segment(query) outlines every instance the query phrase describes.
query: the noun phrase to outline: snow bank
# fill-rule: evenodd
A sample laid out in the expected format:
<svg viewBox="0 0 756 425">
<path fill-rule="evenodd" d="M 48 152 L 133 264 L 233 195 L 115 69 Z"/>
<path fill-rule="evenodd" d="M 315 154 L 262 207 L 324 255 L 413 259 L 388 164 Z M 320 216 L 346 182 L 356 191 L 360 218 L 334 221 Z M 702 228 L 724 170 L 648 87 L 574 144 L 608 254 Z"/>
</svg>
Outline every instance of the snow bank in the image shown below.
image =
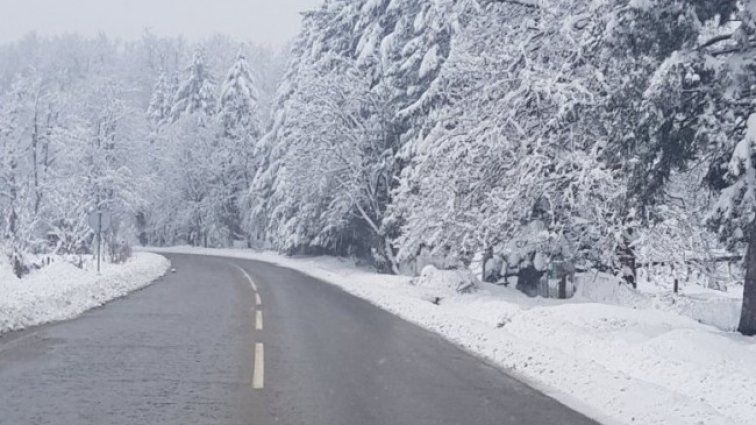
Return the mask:
<svg viewBox="0 0 756 425">
<path fill-rule="evenodd" d="M 742 306 L 742 299 L 738 299 L 722 297 L 709 297 L 701 295 L 684 295 L 676 296 L 668 295 L 663 297 L 657 297 L 662 305 L 671 310 L 683 315 L 693 318 L 701 323 L 710 325 L 725 331 L 735 331 L 739 324 Z"/>
<path fill-rule="evenodd" d="M 100 277 L 93 270 L 83 270 L 65 262 L 54 263 L 21 279 L 0 270 L 0 334 L 50 322 L 69 319 L 111 300 L 125 295 L 132 291 L 146 286 L 165 273 L 170 264 L 164 257 L 149 253 L 136 253 L 130 260 L 123 264 L 103 264 Z"/>
<path fill-rule="evenodd" d="M 616 277 L 601 273 L 585 273 L 576 276 L 579 295 L 591 301 L 608 304 L 612 304 L 639 309 L 652 309 L 673 312 L 693 319 L 701 323 L 713 326 L 724 331 L 733 331 L 737 329 L 741 311 L 742 295 L 733 297 L 733 293 L 728 293 L 700 288 L 687 288 L 677 295 L 670 292 L 653 292 L 634 291 L 626 285 L 620 285 Z"/>
<path fill-rule="evenodd" d="M 312 276 L 332 283 L 389 311 L 442 335 L 461 346 L 484 357 L 568 405 L 608 424 L 677 425 L 751 425 L 756 414 L 756 339 L 723 332 L 673 312 L 595 303 L 579 295 L 571 300 L 531 299 L 512 289 L 485 284 L 475 293 L 444 298 L 438 305 L 428 301 L 423 288 L 411 285 L 408 277 L 381 275 L 356 267 L 350 262 L 329 257 L 311 258 L 289 258 L 266 252 L 175 248 L 166 251 L 224 256 L 260 260 L 299 270 Z M 613 300 L 629 294 L 614 294 Z"/>
</svg>

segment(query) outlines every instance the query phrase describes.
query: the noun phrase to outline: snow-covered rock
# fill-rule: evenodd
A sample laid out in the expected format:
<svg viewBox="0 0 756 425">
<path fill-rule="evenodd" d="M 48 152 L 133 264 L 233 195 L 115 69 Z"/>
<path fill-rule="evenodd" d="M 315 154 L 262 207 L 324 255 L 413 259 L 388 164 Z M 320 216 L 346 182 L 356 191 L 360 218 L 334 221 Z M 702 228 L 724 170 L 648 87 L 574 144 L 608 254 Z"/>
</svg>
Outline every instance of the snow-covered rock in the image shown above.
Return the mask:
<svg viewBox="0 0 756 425">
<path fill-rule="evenodd" d="M 440 270 L 431 265 L 424 267 L 420 275 L 412 280 L 413 285 L 433 291 L 437 293 L 436 295 L 441 295 L 457 293 L 470 293 L 475 291 L 478 286 L 478 281 L 471 271 L 465 270 Z"/>
<path fill-rule="evenodd" d="M 167 259 L 159 255 L 148 253 L 137 253 L 124 264 L 103 264 L 100 276 L 93 270 L 83 270 L 65 262 L 56 263 L 33 272 L 21 279 L 3 272 L 3 267 L 0 267 L 0 334 L 46 323 L 69 319 L 98 306 L 148 285 L 164 274 L 171 265 Z"/>
</svg>

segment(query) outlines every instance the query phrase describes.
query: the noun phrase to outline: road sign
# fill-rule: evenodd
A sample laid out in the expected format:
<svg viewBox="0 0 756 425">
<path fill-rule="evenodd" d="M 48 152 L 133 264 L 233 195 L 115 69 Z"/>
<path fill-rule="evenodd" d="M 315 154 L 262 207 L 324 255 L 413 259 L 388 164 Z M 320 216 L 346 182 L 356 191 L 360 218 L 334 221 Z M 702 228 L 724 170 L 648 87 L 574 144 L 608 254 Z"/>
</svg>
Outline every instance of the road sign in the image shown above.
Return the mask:
<svg viewBox="0 0 756 425">
<path fill-rule="evenodd" d="M 109 211 L 98 211 L 96 210 L 89 213 L 88 218 L 88 224 L 96 231 L 104 231 L 109 230 L 112 224 L 112 217 Z"/>
</svg>

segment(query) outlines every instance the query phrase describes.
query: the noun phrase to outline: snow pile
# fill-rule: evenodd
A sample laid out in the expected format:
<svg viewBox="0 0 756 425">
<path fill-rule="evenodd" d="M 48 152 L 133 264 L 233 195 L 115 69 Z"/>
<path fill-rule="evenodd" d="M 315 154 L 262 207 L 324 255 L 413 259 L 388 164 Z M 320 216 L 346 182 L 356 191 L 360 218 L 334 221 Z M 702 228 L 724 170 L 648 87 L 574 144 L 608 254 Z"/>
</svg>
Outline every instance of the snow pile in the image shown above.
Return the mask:
<svg viewBox="0 0 756 425">
<path fill-rule="evenodd" d="M 742 306 L 742 299 L 719 296 L 709 296 L 703 294 L 699 295 L 681 295 L 676 297 L 671 295 L 657 297 L 658 303 L 663 306 L 667 306 L 671 310 L 692 318 L 704 324 L 710 325 L 725 331 L 735 331 L 738 326 L 740 318 Z"/>
<path fill-rule="evenodd" d="M 181 252 L 260 260 L 299 270 L 312 276 L 332 283 L 410 321 L 442 335 L 459 345 L 489 360 L 568 405 L 608 424 L 679 425 L 748 425 L 756 415 L 756 340 L 721 331 L 670 311 L 661 311 L 595 303 L 578 294 L 573 300 L 531 299 L 512 289 L 483 283 L 474 294 L 454 294 L 435 304 L 427 300 L 425 288 L 412 285 L 409 277 L 381 275 L 357 268 L 350 262 L 329 257 L 309 258 L 289 258 L 266 252 L 180 248 L 173 248 L 166 252 Z M 633 292 L 609 294 L 614 301 Z M 597 275 L 593 283 L 601 281 Z"/>
<path fill-rule="evenodd" d="M 452 295 L 456 293 L 470 293 L 476 291 L 478 281 L 471 271 L 465 270 L 440 270 L 431 265 L 424 267 L 420 275 L 416 278 L 412 280 L 412 284 L 418 287 L 427 289 L 435 295 L 440 296 Z"/>
<path fill-rule="evenodd" d="M 125 295 L 132 291 L 146 286 L 165 273 L 170 263 L 163 256 L 147 253 L 136 253 L 130 260 L 123 264 L 103 264 L 100 277 L 92 270 L 83 270 L 65 262 L 55 263 L 20 279 L 3 271 L 5 267 L 0 268 L 0 334 L 50 322 L 70 319 L 92 308 L 100 306 L 111 300 Z"/>
<path fill-rule="evenodd" d="M 580 295 L 588 300 L 606 304 L 611 304 L 640 309 L 653 309 L 673 312 L 725 331 L 733 331 L 737 328 L 740 316 L 742 300 L 742 293 L 716 291 L 694 286 L 686 287 L 684 291 L 676 295 L 668 291 L 664 292 L 652 292 L 649 288 L 639 287 L 640 291 L 634 291 L 625 285 L 621 285 L 616 277 L 601 273 L 586 273 L 576 275 L 577 286 Z"/>
</svg>

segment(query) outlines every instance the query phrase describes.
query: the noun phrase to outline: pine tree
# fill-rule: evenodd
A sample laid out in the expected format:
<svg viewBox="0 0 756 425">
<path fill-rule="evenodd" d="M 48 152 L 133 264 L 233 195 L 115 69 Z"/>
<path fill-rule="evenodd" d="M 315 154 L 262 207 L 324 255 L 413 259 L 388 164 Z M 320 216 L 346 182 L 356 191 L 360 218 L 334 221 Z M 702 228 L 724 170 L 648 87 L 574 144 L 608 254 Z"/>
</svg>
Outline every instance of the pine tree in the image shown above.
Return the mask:
<svg viewBox="0 0 756 425">
<path fill-rule="evenodd" d="M 174 99 L 171 114 L 173 122 L 177 121 L 180 117 L 186 114 L 190 115 L 196 118 L 198 122 L 203 125 L 215 114 L 217 106 L 214 80 L 207 67 L 204 60 L 204 54 L 200 49 L 194 53 L 191 65 L 186 70 L 187 77 L 179 86 Z"/>
<path fill-rule="evenodd" d="M 738 331 L 746 335 L 756 335 L 756 217 L 756 143 L 756 107 L 754 102 L 756 82 L 756 50 L 753 46 L 753 35 L 756 31 L 756 1 L 750 0 L 743 3 L 738 15 L 740 25 L 733 30 L 725 31 L 712 37 L 704 43 L 709 60 L 722 66 L 717 74 L 723 83 L 711 90 L 718 95 L 712 101 L 710 106 L 701 117 L 702 127 L 712 134 L 707 144 L 697 146 L 709 168 L 706 181 L 719 197 L 714 206 L 709 222 L 731 249 L 745 249 L 744 263 L 746 270 L 741 316 Z"/>
<path fill-rule="evenodd" d="M 223 149 L 216 151 L 215 162 L 221 177 L 212 194 L 221 209 L 219 214 L 221 223 L 227 227 L 231 237 L 237 239 L 244 235 L 242 228 L 242 210 L 248 207 L 246 203 L 242 205 L 243 200 L 249 200 L 244 196 L 250 186 L 255 167 L 254 160 L 254 150 L 261 133 L 258 105 L 259 96 L 251 70 L 244 54 L 240 52 L 228 73 L 221 90 L 220 109 L 218 116 L 221 134 L 221 144 Z"/>
<path fill-rule="evenodd" d="M 454 2 L 446 1 L 431 3 L 408 1 L 358 1 L 328 0 L 321 8 L 306 15 L 303 32 L 295 46 L 294 53 L 276 109 L 273 130 L 264 140 L 262 145 L 267 157 L 254 185 L 262 200 L 255 215 L 264 217 L 269 236 L 285 250 L 323 249 L 335 253 L 353 252 L 368 257 L 372 255 L 380 267 L 395 270 L 389 230 L 383 223 L 386 210 L 391 201 L 391 190 L 400 167 L 397 154 L 406 142 L 415 138 L 433 96 L 428 94 L 448 52 Z M 353 169 L 355 164 L 361 164 L 365 172 L 339 176 L 338 182 L 327 172 L 303 170 L 301 175 L 309 175 L 306 187 L 323 180 L 329 182 L 305 193 L 300 198 L 287 195 L 301 190 L 298 167 L 308 167 L 306 158 L 310 155 L 319 157 L 329 151 L 331 156 L 322 159 L 338 170 Z"/>
<path fill-rule="evenodd" d="M 155 85 L 147 112 L 147 117 L 150 122 L 156 129 L 167 123 L 170 120 L 173 101 L 173 95 L 171 92 L 171 86 L 165 73 L 161 72 L 157 82 Z"/>
<path fill-rule="evenodd" d="M 325 140 L 312 137 L 337 126 L 329 123 L 307 106 L 331 99 L 331 94 L 322 90 L 324 81 L 335 81 L 352 62 L 353 51 L 351 45 L 356 18 L 364 1 L 328 0 L 320 8 L 305 15 L 302 32 L 295 42 L 287 73 L 278 94 L 271 132 L 257 144 L 263 160 L 254 180 L 252 196 L 254 200 L 253 212 L 248 226 L 250 233 L 263 234 L 278 247 L 289 252 L 317 250 L 345 253 L 348 245 L 357 239 L 367 240 L 354 232 L 349 236 L 344 229 L 348 227 L 349 217 L 338 220 L 332 217 L 340 215 L 335 209 L 328 214 L 328 198 L 336 190 L 331 180 L 325 183 L 328 166 L 312 167 L 313 162 L 323 157 Z M 308 166 L 305 159 L 309 154 L 313 155 Z"/>
<path fill-rule="evenodd" d="M 228 73 L 221 90 L 219 117 L 223 131 L 227 137 L 238 137 L 242 133 L 247 133 L 254 138 L 258 138 L 261 130 L 259 121 L 258 110 L 259 95 L 252 72 L 243 51 L 239 53 L 234 64 Z"/>
<path fill-rule="evenodd" d="M 708 2 L 697 0 L 672 2 L 656 2 L 617 9 L 605 46 L 613 58 L 607 83 L 613 89 L 612 100 L 606 110 L 612 113 L 613 144 L 607 157 L 628 176 L 633 203 L 650 214 L 653 206 L 663 201 L 668 180 L 675 170 L 685 171 L 690 164 L 702 164 L 710 168 L 704 182 L 720 197 L 708 221 L 730 248 L 736 250 L 746 246 L 746 273 L 742 313 L 739 331 L 747 335 L 756 335 L 756 222 L 753 218 L 756 207 L 753 154 L 756 126 L 753 104 L 754 71 L 756 67 L 756 53 L 752 46 L 756 1 L 741 2 L 742 10 L 735 1 Z"/>
</svg>

